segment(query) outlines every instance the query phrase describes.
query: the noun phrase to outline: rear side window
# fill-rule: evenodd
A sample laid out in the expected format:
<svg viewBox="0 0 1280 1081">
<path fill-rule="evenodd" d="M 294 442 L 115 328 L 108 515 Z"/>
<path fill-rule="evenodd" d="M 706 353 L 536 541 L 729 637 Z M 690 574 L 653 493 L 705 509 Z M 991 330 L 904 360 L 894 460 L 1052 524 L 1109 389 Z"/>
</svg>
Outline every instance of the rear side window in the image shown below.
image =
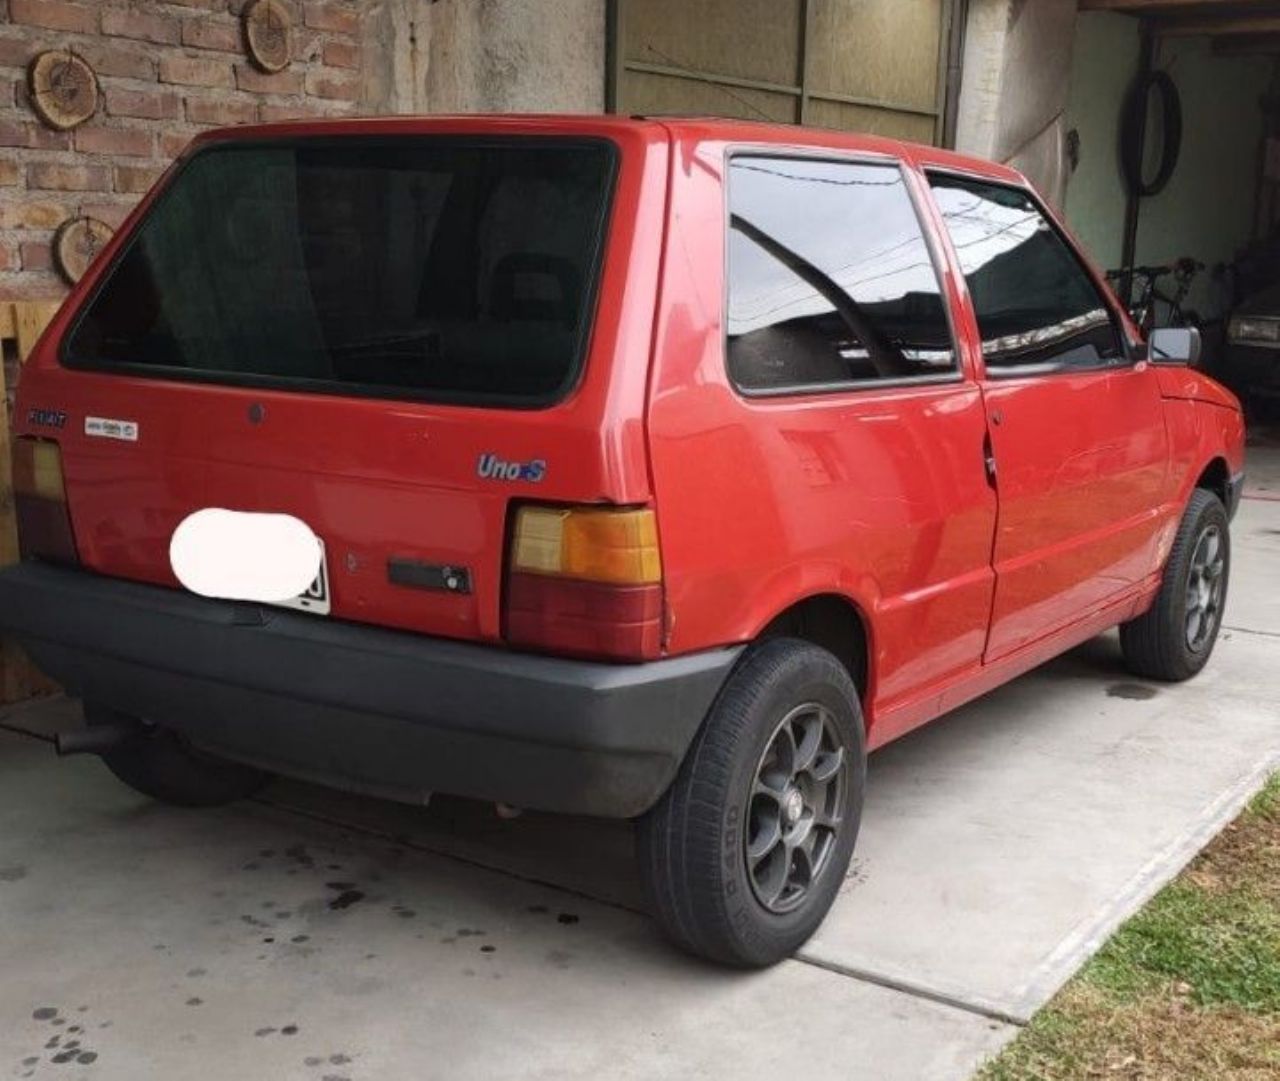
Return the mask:
<svg viewBox="0 0 1280 1081">
<path fill-rule="evenodd" d="M 896 166 L 795 158 L 736 156 L 730 162 L 728 265 L 727 360 L 731 378 L 742 391 L 775 392 L 955 373 L 956 363 L 950 328 L 936 270 L 901 170 Z"/>
<path fill-rule="evenodd" d="M 1028 368 L 1089 367 L 1124 361 L 1120 339 L 1103 298 L 1075 256 L 1027 192 L 1014 188 L 946 176 L 931 176 L 932 188 L 965 276 L 978 321 L 986 365 L 993 374 L 1015 374 Z"/>
<path fill-rule="evenodd" d="M 309 142 L 221 145 L 197 153 L 164 193 L 83 313 L 64 347 L 65 364 L 141 374 L 326 392 L 514 405 L 542 404 L 557 399 L 573 384 L 585 349 L 614 165 L 611 145 L 526 138 L 480 144 L 429 136 L 392 141 L 345 138 Z"/>
</svg>

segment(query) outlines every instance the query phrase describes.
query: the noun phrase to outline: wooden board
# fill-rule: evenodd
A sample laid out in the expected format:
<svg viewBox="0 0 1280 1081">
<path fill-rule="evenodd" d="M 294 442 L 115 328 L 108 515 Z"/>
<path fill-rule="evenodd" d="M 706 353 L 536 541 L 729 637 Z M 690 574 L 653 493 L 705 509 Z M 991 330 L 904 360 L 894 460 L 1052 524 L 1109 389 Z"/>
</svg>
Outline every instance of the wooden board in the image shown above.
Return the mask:
<svg viewBox="0 0 1280 1081">
<path fill-rule="evenodd" d="M 3 363 L 0 363 L 0 566 L 10 565 L 19 559 L 11 470 L 11 438 L 7 402 L 8 391 Z M 20 302 L 0 301 L 0 345 L 14 342 L 20 362 L 26 361 L 40 336 L 58 309 L 59 302 Z M 0 705 L 21 701 L 38 694 L 52 693 L 58 688 L 37 670 L 16 643 L 4 637 L 0 642 Z"/>
</svg>

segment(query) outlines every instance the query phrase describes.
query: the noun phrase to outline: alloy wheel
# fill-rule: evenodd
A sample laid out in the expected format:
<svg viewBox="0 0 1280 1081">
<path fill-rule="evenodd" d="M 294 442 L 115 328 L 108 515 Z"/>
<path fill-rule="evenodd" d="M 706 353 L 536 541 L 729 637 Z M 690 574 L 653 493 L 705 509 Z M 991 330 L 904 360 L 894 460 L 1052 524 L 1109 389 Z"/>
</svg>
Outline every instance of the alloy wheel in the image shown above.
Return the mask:
<svg viewBox="0 0 1280 1081">
<path fill-rule="evenodd" d="M 1186 589 L 1185 638 L 1188 648 L 1195 652 L 1202 650 L 1211 639 L 1221 614 L 1226 568 L 1226 549 L 1219 526 L 1211 525 L 1201 533 L 1192 557 Z"/>
<path fill-rule="evenodd" d="M 780 914 L 791 911 L 801 904 L 825 869 L 835 849 L 843 820 L 843 809 L 850 765 L 831 711 L 818 703 L 806 703 L 791 710 L 776 727 L 755 770 L 744 837 L 744 853 L 748 876 L 757 899 L 769 911 Z"/>
</svg>

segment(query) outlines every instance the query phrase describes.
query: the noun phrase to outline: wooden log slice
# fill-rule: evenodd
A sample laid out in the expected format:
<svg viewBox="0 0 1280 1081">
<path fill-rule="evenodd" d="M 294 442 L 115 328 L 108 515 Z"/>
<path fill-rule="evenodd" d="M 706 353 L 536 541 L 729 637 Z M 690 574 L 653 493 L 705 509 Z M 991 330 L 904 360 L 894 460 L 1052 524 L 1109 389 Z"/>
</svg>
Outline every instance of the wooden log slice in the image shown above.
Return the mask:
<svg viewBox="0 0 1280 1081">
<path fill-rule="evenodd" d="M 290 40 L 291 20 L 288 10 L 277 0 L 253 0 L 245 8 L 242 15 L 246 49 L 249 58 L 258 68 L 268 73 L 276 73 L 287 67 L 290 61 Z"/>
<path fill-rule="evenodd" d="M 53 246 L 54 261 L 59 272 L 70 285 L 79 281 L 93 260 L 105 246 L 113 234 L 111 227 L 100 220 L 86 216 L 79 216 L 64 221 L 55 235 Z"/>
<path fill-rule="evenodd" d="M 95 72 L 85 59 L 73 53 L 60 50 L 51 50 L 40 53 L 32 59 L 28 69 L 28 79 L 33 109 L 45 124 L 57 130 L 66 130 L 76 127 L 94 115 L 98 108 L 99 90 Z"/>
</svg>

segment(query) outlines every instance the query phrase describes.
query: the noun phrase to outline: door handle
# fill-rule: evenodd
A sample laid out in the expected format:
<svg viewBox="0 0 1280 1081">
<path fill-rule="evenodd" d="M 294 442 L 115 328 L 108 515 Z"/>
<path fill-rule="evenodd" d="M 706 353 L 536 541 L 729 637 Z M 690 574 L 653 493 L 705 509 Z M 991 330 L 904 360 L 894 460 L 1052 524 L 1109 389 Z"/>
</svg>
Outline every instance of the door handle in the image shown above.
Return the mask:
<svg viewBox="0 0 1280 1081">
<path fill-rule="evenodd" d="M 994 488 L 997 482 L 998 467 L 990 434 L 986 433 L 983 440 L 983 452 L 984 466 L 988 483 Z"/>
</svg>

